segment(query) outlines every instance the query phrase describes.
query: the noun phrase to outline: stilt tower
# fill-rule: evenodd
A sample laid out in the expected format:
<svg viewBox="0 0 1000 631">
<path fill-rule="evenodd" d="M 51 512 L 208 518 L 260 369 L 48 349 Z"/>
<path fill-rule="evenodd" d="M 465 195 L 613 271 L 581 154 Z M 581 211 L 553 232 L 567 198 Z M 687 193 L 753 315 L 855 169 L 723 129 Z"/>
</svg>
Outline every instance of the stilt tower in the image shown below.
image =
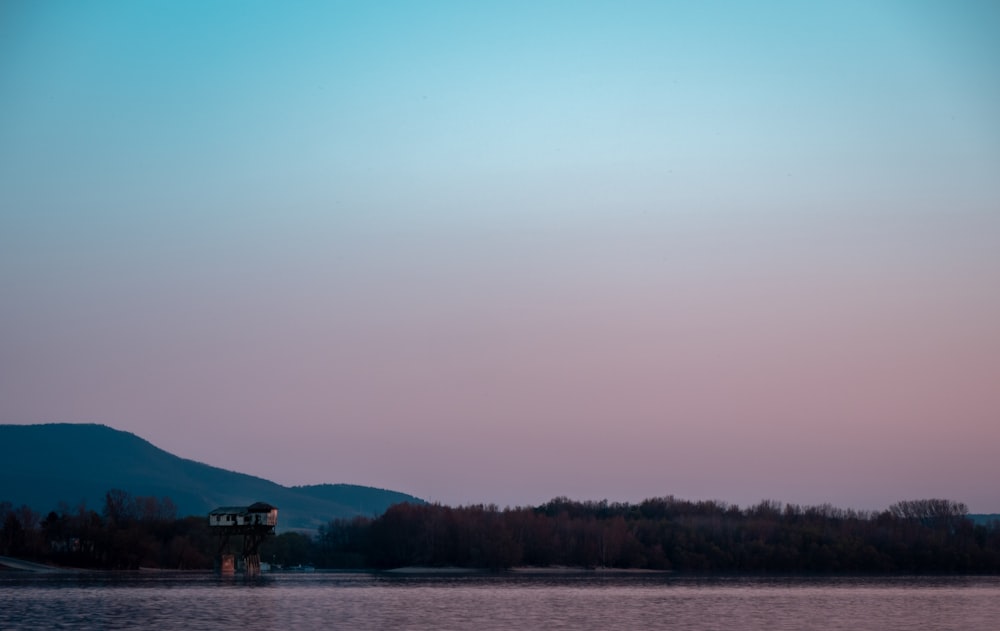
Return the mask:
<svg viewBox="0 0 1000 631">
<path fill-rule="evenodd" d="M 263 502 L 257 502 L 248 506 L 229 506 L 216 508 L 209 513 L 209 525 L 218 542 L 217 562 L 222 573 L 227 574 L 235 573 L 236 567 L 234 556 L 229 549 L 233 538 L 238 536 L 242 538 L 242 547 L 241 554 L 244 570 L 247 575 L 256 575 L 260 573 L 259 547 L 266 538 L 273 535 L 277 522 L 277 508 Z"/>
</svg>

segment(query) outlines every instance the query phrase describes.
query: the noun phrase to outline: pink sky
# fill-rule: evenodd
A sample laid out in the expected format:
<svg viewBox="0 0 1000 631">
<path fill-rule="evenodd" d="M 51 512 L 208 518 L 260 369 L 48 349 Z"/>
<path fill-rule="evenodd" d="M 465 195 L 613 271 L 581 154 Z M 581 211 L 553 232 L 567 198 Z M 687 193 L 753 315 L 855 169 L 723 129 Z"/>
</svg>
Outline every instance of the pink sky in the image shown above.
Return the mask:
<svg viewBox="0 0 1000 631">
<path fill-rule="evenodd" d="M 135 433 L 174 454 L 290 484 L 347 482 L 389 488 L 448 503 L 538 504 L 555 496 L 623 501 L 666 495 L 749 504 L 763 499 L 873 509 L 904 499 L 940 497 L 967 502 L 975 512 L 1000 512 L 1000 77 L 1000 4 L 924 2 L 702 5 L 586 3 L 308 3 L 278 10 L 272 3 L 188 3 L 3 3 L 0 13 L 0 423 L 98 422 Z"/>
<path fill-rule="evenodd" d="M 466 243 L 428 237 L 398 262 L 355 256 L 367 282 L 287 259 L 279 270 L 248 270 L 223 283 L 224 269 L 199 269 L 170 293 L 113 275 L 93 281 L 87 302 L 51 308 L 6 345 L 19 362 L 5 377 L 9 421 L 98 421 L 129 430 L 176 454 L 290 484 L 348 482 L 392 488 L 446 503 L 536 504 L 561 494 L 582 499 L 636 500 L 666 494 L 747 504 L 764 498 L 875 509 L 905 498 L 941 496 L 967 502 L 977 511 L 996 511 L 1000 396 L 1000 310 L 997 223 L 988 215 L 939 226 L 930 221 L 849 223 L 818 218 L 801 221 L 764 219 L 730 233 L 705 220 L 653 239 L 636 225 L 608 232 L 571 234 L 572 228 L 500 237 L 471 256 Z M 521 254 L 504 260 L 500 253 L 515 249 Z"/>
</svg>

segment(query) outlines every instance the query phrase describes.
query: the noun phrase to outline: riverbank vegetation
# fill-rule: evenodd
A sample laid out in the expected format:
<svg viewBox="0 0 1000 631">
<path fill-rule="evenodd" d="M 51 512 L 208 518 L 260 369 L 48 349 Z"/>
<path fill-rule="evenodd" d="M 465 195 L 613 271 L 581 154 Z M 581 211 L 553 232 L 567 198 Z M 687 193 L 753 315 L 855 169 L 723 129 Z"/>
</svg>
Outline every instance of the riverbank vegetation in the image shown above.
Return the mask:
<svg viewBox="0 0 1000 631">
<path fill-rule="evenodd" d="M 316 558 L 319 565 L 364 567 L 431 566 L 502 568 L 517 566 L 565 566 L 712 572 L 1000 572 L 1000 524 L 977 525 L 967 518 L 964 504 L 943 500 L 903 501 L 877 514 L 841 509 L 829 505 L 806 507 L 769 501 L 745 508 L 713 501 L 692 502 L 668 497 L 638 503 L 578 502 L 560 498 L 538 507 L 501 510 L 494 506 L 449 507 L 438 505 L 395 505 L 377 519 L 332 522 L 316 536 Z"/>
<path fill-rule="evenodd" d="M 396 504 L 378 517 L 331 521 L 314 535 L 289 531 L 265 541 L 260 559 L 280 566 L 311 565 L 328 568 L 390 568 L 408 566 L 502 569 L 519 566 L 641 569 L 695 572 L 940 573 L 1000 573 L 1000 522 L 974 524 L 962 503 L 937 499 L 900 502 L 879 513 L 847 510 L 827 505 L 806 507 L 769 501 L 745 508 L 714 501 L 694 502 L 664 496 L 639 503 L 579 502 L 560 497 L 538 507 L 500 509 L 490 505 L 462 506 Z M 215 545 L 204 516 L 177 518 L 171 500 L 131 496 L 121 491 L 109 491 L 100 514 L 81 505 L 73 510 L 64 505 L 44 516 L 0 502 L 0 555 L 16 556 L 76 567 L 131 569 L 143 566 L 182 569 L 212 568 Z"/>
<path fill-rule="evenodd" d="M 15 508 L 8 502 L 0 502 L 0 555 L 28 559 L 74 568 L 128 570 L 143 567 L 182 569 L 210 569 L 213 565 L 213 547 L 206 516 L 176 517 L 176 507 L 169 498 L 134 496 L 117 489 L 107 492 L 100 514 L 83 503 L 73 508 L 64 503 L 43 516 L 26 506 Z"/>
</svg>

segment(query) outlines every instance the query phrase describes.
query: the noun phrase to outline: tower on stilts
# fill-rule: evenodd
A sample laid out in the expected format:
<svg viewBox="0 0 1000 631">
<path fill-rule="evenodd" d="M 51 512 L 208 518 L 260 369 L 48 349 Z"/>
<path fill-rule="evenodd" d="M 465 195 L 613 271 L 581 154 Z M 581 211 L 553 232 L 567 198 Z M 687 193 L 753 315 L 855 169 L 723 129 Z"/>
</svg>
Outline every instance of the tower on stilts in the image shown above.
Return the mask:
<svg viewBox="0 0 1000 631">
<path fill-rule="evenodd" d="M 218 543 L 216 563 L 223 574 L 234 574 L 237 569 L 236 559 L 230 547 L 236 537 L 242 537 L 241 555 L 242 567 L 247 576 L 258 575 L 260 571 L 259 547 L 266 538 L 274 534 L 277 521 L 277 508 L 264 502 L 257 502 L 248 506 L 228 506 L 216 508 L 209 513 L 209 521 L 210 531 L 216 536 Z"/>
</svg>

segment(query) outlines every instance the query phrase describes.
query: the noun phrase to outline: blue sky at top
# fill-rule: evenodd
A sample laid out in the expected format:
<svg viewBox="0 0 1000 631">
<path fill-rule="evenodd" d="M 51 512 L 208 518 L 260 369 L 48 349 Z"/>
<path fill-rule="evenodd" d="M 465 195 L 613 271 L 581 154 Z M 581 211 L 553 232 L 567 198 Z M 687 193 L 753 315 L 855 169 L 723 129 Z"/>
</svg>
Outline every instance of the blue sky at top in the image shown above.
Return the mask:
<svg viewBox="0 0 1000 631">
<path fill-rule="evenodd" d="M 182 454 L 240 469 L 239 454 L 275 448 L 291 453 L 344 438 L 361 448 L 334 454 L 335 469 L 309 466 L 310 457 L 275 459 L 265 474 L 289 482 L 354 480 L 452 501 L 540 501 L 556 494 L 622 497 L 653 493 L 678 470 L 631 444 L 686 438 L 695 462 L 712 436 L 733 436 L 720 453 L 761 475 L 729 487 L 724 470 L 668 490 L 755 502 L 759 486 L 782 499 L 810 501 L 810 481 L 736 453 L 758 439 L 761 455 L 810 445 L 817 435 L 842 445 L 844 428 L 871 427 L 872 441 L 851 468 L 833 459 L 817 470 L 846 482 L 814 499 L 876 504 L 918 482 L 962 488 L 962 475 L 929 477 L 901 466 L 878 491 L 865 486 L 900 432 L 917 454 L 951 443 L 947 462 L 981 462 L 981 446 L 995 441 L 996 394 L 1000 266 L 1000 3 L 975 1 L 797 2 L 10 2 L 0 6 L 0 422 L 95 420 L 132 430 Z M 463 482 L 451 475 L 483 441 L 536 462 L 506 481 L 502 461 Z M 178 427 L 222 440 L 238 421 L 247 429 L 228 451 L 202 451 Z M 608 453 L 631 463 L 606 481 L 574 467 Z M 407 446 L 435 455 L 432 466 L 412 458 Z M 280 438 L 273 433 L 275 417 L 291 423 Z M 989 489 L 959 500 L 987 502 Z"/>
</svg>

